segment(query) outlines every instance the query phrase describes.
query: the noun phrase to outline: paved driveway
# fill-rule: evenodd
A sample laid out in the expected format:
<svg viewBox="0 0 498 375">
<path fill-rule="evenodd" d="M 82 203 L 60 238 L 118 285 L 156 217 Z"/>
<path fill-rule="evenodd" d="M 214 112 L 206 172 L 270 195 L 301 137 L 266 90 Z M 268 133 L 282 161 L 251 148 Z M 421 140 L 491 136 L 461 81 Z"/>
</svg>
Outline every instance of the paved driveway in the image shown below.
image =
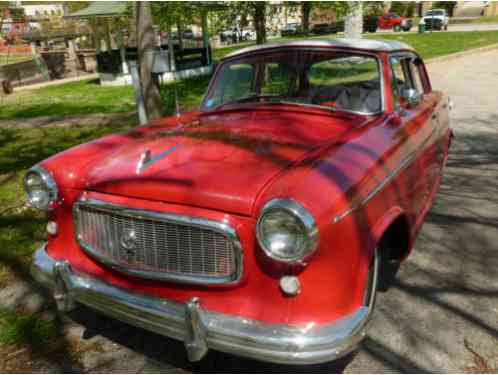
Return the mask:
<svg viewBox="0 0 498 375">
<path fill-rule="evenodd" d="M 449 93 L 453 102 L 452 121 L 455 137 L 442 185 L 417 241 L 412 255 L 401 269 L 395 286 L 387 293 L 379 296 L 371 331 L 360 352 L 346 368 L 348 372 L 400 371 L 405 372 L 459 372 L 474 365 L 474 355 L 465 347 L 464 342 L 485 359 L 491 367 L 498 368 L 498 94 L 498 49 L 484 53 L 428 66 L 433 87 Z"/>
<path fill-rule="evenodd" d="M 77 355 L 65 356 L 66 360 L 50 357 L 37 364 L 33 371 L 42 372 L 170 372 L 299 372 L 460 372 L 475 365 L 476 356 L 468 348 L 480 355 L 489 367 L 498 368 L 498 128 L 498 49 L 480 54 L 429 66 L 434 87 L 450 93 L 455 106 L 452 117 L 456 137 L 450 153 L 449 163 L 439 194 L 415 245 L 414 253 L 402 267 L 394 287 L 387 293 L 379 295 L 370 333 L 358 352 L 338 362 L 303 369 L 275 366 L 212 352 L 202 362 L 192 365 L 187 362 L 183 344 L 134 328 L 84 309 L 74 312 L 64 330 L 68 343 L 78 348 Z M 26 292 L 18 285 L 15 289 L 5 288 L 0 291 L 0 298 L 4 301 L 23 297 Z M 473 371 L 485 370 L 482 366 Z"/>
</svg>

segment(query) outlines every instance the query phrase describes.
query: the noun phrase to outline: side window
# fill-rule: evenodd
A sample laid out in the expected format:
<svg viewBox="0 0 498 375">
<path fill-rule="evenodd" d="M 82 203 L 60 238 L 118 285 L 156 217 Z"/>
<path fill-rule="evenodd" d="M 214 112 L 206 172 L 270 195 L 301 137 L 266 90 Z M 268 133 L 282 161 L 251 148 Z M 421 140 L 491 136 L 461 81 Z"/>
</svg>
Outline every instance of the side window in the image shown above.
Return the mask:
<svg viewBox="0 0 498 375">
<path fill-rule="evenodd" d="M 395 108 L 399 108 L 400 106 L 399 99 L 401 90 L 404 85 L 406 81 L 406 78 L 402 67 L 402 63 L 400 57 L 393 56 L 390 60 L 392 72 L 392 79 L 391 83 Z"/>
<path fill-rule="evenodd" d="M 425 92 L 423 83 L 419 66 L 413 59 L 411 59 L 409 64 L 410 64 L 412 78 L 413 80 L 413 88 L 415 88 L 418 92 L 422 94 Z"/>
<path fill-rule="evenodd" d="M 391 84 L 392 84 L 393 96 L 396 109 L 403 105 L 401 98 L 401 93 L 406 89 L 414 89 L 421 94 L 425 93 L 422 79 L 421 79 L 419 67 L 415 62 L 413 56 L 409 55 L 401 55 L 399 56 L 392 56 L 390 60 L 393 77 Z"/>
</svg>

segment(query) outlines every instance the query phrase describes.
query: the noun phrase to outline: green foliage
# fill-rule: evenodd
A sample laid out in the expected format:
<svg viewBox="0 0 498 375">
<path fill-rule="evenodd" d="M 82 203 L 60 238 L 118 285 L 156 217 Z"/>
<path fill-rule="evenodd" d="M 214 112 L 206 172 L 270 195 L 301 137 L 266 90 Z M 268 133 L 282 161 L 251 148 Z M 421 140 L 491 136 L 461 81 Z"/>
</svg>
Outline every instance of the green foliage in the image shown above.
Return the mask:
<svg viewBox="0 0 498 375">
<path fill-rule="evenodd" d="M 29 344 L 33 346 L 38 346 L 49 343 L 49 342 L 57 337 L 57 328 L 55 322 L 53 321 L 43 319 L 37 314 L 24 315 L 13 312 L 4 308 L 0 308 L 0 344 L 17 344 L 21 343 L 25 344 Z"/>
<path fill-rule="evenodd" d="M 457 1 L 437 1 L 439 2 L 434 2 L 432 6 L 432 9 L 445 9 L 450 17 L 453 16 L 453 12 L 456 5 L 457 5 Z"/>
<path fill-rule="evenodd" d="M 73 13 L 85 8 L 87 8 L 90 4 L 92 2 L 88 1 L 69 1 L 64 4 L 67 6 L 69 13 Z"/>
<path fill-rule="evenodd" d="M 396 13 L 397 14 L 401 16 L 410 17 L 414 15 L 416 8 L 416 2 L 410 1 L 394 1 L 392 2 L 391 3 L 390 12 Z"/>
<path fill-rule="evenodd" d="M 383 15 L 384 11 L 384 3 L 380 1 L 366 1 L 364 2 L 363 3 L 363 12 L 365 16 L 379 16 Z"/>
</svg>

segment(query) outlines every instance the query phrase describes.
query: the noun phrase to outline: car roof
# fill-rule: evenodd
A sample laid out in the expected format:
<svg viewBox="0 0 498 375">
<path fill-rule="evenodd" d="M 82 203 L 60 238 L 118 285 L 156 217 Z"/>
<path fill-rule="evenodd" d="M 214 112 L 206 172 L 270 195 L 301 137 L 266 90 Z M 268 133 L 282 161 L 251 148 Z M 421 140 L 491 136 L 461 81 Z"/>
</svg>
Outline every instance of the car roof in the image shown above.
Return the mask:
<svg viewBox="0 0 498 375">
<path fill-rule="evenodd" d="M 318 47 L 323 48 L 323 47 L 352 49 L 383 52 L 391 52 L 401 50 L 409 50 L 414 51 L 414 48 L 407 44 L 399 41 L 391 40 L 356 39 L 352 38 L 336 38 L 338 39 L 322 40 L 311 39 L 306 40 L 292 41 L 281 43 L 272 43 L 247 47 L 236 51 L 226 55 L 223 59 L 229 58 L 248 53 L 269 50 L 276 48 L 297 47 L 307 47 L 311 48 Z"/>
</svg>

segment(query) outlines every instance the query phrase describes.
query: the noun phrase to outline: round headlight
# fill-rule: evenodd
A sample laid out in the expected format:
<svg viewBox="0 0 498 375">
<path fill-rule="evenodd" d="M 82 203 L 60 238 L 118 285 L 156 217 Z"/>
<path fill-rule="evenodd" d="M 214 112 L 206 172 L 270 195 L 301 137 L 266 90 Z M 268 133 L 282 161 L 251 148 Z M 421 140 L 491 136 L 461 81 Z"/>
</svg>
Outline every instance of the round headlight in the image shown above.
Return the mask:
<svg viewBox="0 0 498 375">
<path fill-rule="evenodd" d="M 53 205 L 56 201 L 58 196 L 58 190 L 55 182 L 48 171 L 41 167 L 36 166 L 29 170 L 24 179 L 24 185 L 28 198 L 28 200 L 32 206 L 40 210 L 46 211 L 51 209 Z"/>
<path fill-rule="evenodd" d="M 274 199 L 265 205 L 259 218 L 257 224 L 257 238 L 260 246 L 267 256 L 278 261 L 286 263 L 299 263 L 315 250 L 318 234 L 314 218 L 311 215 L 302 205 L 291 199 Z"/>
</svg>

